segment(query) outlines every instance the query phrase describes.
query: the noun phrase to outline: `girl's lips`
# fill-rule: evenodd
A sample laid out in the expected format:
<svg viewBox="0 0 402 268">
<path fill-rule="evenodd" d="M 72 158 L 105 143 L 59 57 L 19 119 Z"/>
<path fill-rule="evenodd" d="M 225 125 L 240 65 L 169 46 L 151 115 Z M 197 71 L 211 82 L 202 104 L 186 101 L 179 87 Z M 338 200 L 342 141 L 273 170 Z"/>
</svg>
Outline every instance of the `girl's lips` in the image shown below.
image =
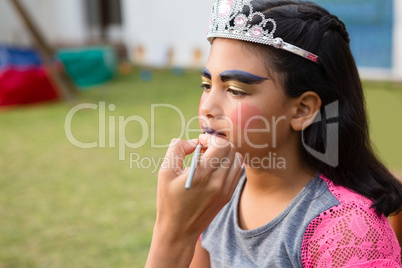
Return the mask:
<svg viewBox="0 0 402 268">
<path fill-rule="evenodd" d="M 226 134 L 223 133 L 207 127 L 202 127 L 205 133 L 208 134 L 220 137 L 226 137 Z"/>
</svg>

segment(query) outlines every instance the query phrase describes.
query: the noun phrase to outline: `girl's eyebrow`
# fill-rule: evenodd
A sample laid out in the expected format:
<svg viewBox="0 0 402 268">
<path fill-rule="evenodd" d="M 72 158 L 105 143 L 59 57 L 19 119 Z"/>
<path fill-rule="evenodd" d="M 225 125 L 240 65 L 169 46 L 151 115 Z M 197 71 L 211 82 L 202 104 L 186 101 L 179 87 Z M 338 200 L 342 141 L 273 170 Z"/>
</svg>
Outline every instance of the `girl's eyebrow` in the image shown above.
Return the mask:
<svg viewBox="0 0 402 268">
<path fill-rule="evenodd" d="M 232 80 L 247 84 L 256 84 L 260 83 L 265 80 L 267 80 L 270 78 L 266 78 L 255 75 L 252 74 L 244 71 L 238 70 L 229 70 L 223 72 L 219 75 L 221 78 L 222 82 L 232 81 Z"/>
<path fill-rule="evenodd" d="M 209 70 L 205 67 L 201 70 L 201 76 L 205 77 L 210 80 L 211 80 L 211 74 Z"/>
</svg>

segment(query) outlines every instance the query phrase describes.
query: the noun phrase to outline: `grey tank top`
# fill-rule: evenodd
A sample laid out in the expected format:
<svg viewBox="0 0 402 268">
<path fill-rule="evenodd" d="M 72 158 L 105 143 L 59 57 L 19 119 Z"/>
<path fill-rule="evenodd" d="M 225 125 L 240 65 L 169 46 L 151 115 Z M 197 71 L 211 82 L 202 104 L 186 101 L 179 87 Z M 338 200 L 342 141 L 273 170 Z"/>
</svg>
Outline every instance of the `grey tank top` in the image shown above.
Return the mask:
<svg viewBox="0 0 402 268">
<path fill-rule="evenodd" d="M 274 219 L 264 226 L 251 230 L 244 230 L 239 227 L 238 220 L 238 206 L 241 193 L 246 180 L 246 176 L 244 172 L 230 202 L 221 210 L 202 235 L 201 244 L 209 253 L 212 268 L 232 268 L 239 267 L 243 268 L 266 267 L 273 268 L 302 267 L 301 256 L 301 248 L 304 234 L 310 222 L 322 212 L 327 210 L 332 207 L 339 205 L 339 202 L 329 190 L 325 181 L 319 178 L 319 174 L 311 180 L 304 188 L 292 201 L 285 210 Z"/>
</svg>

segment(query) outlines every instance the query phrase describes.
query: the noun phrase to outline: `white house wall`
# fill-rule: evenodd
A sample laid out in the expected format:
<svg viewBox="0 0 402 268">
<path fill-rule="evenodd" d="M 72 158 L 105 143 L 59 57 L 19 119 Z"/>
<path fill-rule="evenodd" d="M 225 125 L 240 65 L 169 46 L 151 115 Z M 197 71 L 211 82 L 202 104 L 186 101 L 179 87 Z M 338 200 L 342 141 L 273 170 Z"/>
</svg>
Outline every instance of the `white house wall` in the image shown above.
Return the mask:
<svg viewBox="0 0 402 268">
<path fill-rule="evenodd" d="M 2 43 L 20 45 L 26 45 L 30 44 L 30 39 L 23 25 L 20 20 L 16 15 L 14 8 L 10 4 L 10 0 L 0 0 L 0 42 Z M 38 0 L 34 0 L 30 1 L 21 1 L 26 5 L 28 9 L 32 9 L 32 6 L 38 5 Z M 38 9 L 35 9 L 29 12 L 36 16 L 40 13 Z M 37 24 L 41 25 L 45 24 L 37 22 Z"/>
<path fill-rule="evenodd" d="M 55 39 L 62 42 L 76 44 L 81 44 L 87 41 L 87 25 L 85 13 L 84 2 L 83 0 L 50 0 L 54 2 L 54 11 L 57 15 L 56 20 L 57 30 L 55 34 Z"/>
<path fill-rule="evenodd" d="M 86 39 L 87 31 L 85 26 L 83 0 L 20 0 L 31 16 L 36 24 L 49 42 L 54 43 L 66 42 L 74 44 L 83 43 Z M 12 5 L 9 0 L 0 0 L 0 43 L 19 45 L 28 45 L 32 43 L 29 35 Z"/>
<path fill-rule="evenodd" d="M 124 27 L 124 35 L 131 54 L 135 52 L 136 47 L 140 45 L 145 48 L 145 60 L 148 64 L 160 66 L 166 64 L 166 56 L 167 52 L 170 47 L 174 47 L 174 64 L 186 66 L 190 65 L 193 57 L 193 53 L 196 48 L 201 49 L 204 61 L 208 55 L 210 46 L 206 39 L 206 34 L 209 23 L 209 19 L 210 9 L 214 0 L 180 0 L 170 1 L 162 0 L 144 1 L 122 0 Z"/>
</svg>

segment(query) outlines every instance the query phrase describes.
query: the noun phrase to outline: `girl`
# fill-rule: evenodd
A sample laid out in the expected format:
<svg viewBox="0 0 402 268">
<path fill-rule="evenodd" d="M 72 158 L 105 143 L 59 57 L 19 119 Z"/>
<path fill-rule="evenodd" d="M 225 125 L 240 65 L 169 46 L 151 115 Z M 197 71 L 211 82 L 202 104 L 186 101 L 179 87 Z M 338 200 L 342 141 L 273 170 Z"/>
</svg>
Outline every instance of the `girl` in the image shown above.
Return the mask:
<svg viewBox="0 0 402 268">
<path fill-rule="evenodd" d="M 355 63 L 350 50 L 348 34 L 343 23 L 324 9 L 310 2 L 290 0 L 218 0 L 213 7 L 208 36 L 212 45 L 210 55 L 205 67 L 201 73 L 203 92 L 199 110 L 201 127 L 206 134 L 201 134 L 197 142 L 202 144 L 204 153 L 199 162 L 191 189 L 187 191 L 183 188 L 189 171 L 181 168 L 185 156 L 193 152 L 197 143 L 192 141 L 173 140 L 159 174 L 157 200 L 157 215 L 152 242 L 146 267 L 264 267 L 400 267 L 400 247 L 386 216 L 400 211 L 402 202 L 402 186 L 375 156 L 370 143 L 362 88 Z"/>
</svg>

